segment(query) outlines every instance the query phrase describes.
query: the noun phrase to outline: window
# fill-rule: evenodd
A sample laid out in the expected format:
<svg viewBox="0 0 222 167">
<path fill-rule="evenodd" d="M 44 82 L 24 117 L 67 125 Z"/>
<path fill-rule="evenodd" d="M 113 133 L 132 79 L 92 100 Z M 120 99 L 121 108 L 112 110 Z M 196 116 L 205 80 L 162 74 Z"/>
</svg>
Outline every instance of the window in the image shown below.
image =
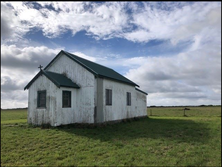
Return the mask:
<svg viewBox="0 0 222 167">
<path fill-rule="evenodd" d="M 131 106 L 131 93 L 129 92 L 127 92 L 127 105 L 130 106 Z"/>
<path fill-rule="evenodd" d="M 46 108 L 46 90 L 42 90 L 44 91 L 38 91 L 37 96 L 37 107 L 40 108 Z"/>
<path fill-rule="evenodd" d="M 62 99 L 63 97 L 62 106 L 63 108 L 67 108 L 71 107 L 71 91 L 63 91 L 63 94 Z"/>
<path fill-rule="evenodd" d="M 106 89 L 106 105 L 112 105 L 112 90 L 110 89 Z"/>
</svg>

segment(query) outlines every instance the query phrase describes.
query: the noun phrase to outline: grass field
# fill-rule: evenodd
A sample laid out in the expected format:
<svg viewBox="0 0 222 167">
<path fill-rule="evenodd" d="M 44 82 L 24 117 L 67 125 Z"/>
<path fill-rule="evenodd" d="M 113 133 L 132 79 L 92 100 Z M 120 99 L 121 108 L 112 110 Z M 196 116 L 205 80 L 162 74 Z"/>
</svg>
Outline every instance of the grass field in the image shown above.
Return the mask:
<svg viewBox="0 0 222 167">
<path fill-rule="evenodd" d="M 115 166 L 197 166 L 221 166 L 221 107 L 210 108 L 206 109 L 208 107 L 198 108 L 193 107 L 189 112 L 192 111 L 194 116 L 189 116 L 183 117 L 183 111 L 178 109 L 179 114 L 174 109 L 167 110 L 167 108 L 155 108 L 156 113 L 152 107 L 152 114 L 157 116 L 151 116 L 142 119 L 115 124 L 97 127 L 82 128 L 72 125 L 47 128 L 35 127 L 28 125 L 26 120 L 27 110 L 1 110 L 1 166 L 17 166 L 21 165 L 32 166 Z"/>
<path fill-rule="evenodd" d="M 185 110 L 185 115 L 189 117 L 193 116 L 196 117 L 208 117 L 221 116 L 221 107 L 217 106 L 208 106 L 204 107 L 186 107 L 187 108 L 191 109 L 189 110 Z M 184 109 L 185 107 L 150 107 L 147 109 L 148 116 L 157 116 L 174 117 L 183 117 L 184 115 Z"/>
</svg>

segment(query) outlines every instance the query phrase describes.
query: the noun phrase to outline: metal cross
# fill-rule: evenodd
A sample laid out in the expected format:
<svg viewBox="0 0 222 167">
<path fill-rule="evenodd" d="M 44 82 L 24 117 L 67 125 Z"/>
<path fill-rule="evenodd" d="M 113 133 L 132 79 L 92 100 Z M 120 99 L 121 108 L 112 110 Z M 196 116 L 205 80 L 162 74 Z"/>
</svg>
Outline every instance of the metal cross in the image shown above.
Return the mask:
<svg viewBox="0 0 222 167">
<path fill-rule="evenodd" d="M 40 64 L 38 68 L 40 68 L 41 71 L 43 66 L 42 67 Z"/>
</svg>

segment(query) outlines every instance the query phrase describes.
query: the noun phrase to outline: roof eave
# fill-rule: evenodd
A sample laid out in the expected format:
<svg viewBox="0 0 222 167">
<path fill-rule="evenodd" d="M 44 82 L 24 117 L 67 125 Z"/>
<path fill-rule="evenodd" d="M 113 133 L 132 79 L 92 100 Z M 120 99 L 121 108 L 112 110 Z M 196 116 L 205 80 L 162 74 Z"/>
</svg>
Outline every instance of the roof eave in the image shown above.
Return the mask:
<svg viewBox="0 0 222 167">
<path fill-rule="evenodd" d="M 78 86 L 73 86 L 63 85 L 59 85 L 62 87 L 73 88 L 80 89 L 80 87 Z"/>
<path fill-rule="evenodd" d="M 45 74 L 44 70 L 43 70 L 39 71 L 39 73 L 27 84 L 24 88 L 24 90 L 28 89 L 32 84 L 39 76 L 43 74 L 44 75 L 58 87 L 60 88 L 60 84 L 57 82 L 46 73 Z"/>
<path fill-rule="evenodd" d="M 42 70 L 40 71 L 36 74 L 36 75 L 24 88 L 24 90 L 28 89 L 32 84 L 39 76 L 40 75 L 42 74 Z"/>
<path fill-rule="evenodd" d="M 55 80 L 43 70 L 39 71 L 39 73 L 37 74 L 36 75 L 24 88 L 24 90 L 28 89 L 32 84 L 39 76 L 43 74 L 44 75 L 58 87 L 58 88 L 63 87 L 67 87 L 79 89 L 80 87 L 78 85 L 74 86 L 63 85 L 59 83 Z"/>
<path fill-rule="evenodd" d="M 135 88 L 136 90 L 144 94 L 148 95 L 149 94 L 137 88 Z"/>
<path fill-rule="evenodd" d="M 99 74 L 98 77 L 101 78 L 107 78 L 111 80 L 112 80 L 123 83 L 134 86 L 140 87 L 140 86 L 131 81 L 132 83 L 120 80 L 113 78 L 105 76 Z"/>
</svg>

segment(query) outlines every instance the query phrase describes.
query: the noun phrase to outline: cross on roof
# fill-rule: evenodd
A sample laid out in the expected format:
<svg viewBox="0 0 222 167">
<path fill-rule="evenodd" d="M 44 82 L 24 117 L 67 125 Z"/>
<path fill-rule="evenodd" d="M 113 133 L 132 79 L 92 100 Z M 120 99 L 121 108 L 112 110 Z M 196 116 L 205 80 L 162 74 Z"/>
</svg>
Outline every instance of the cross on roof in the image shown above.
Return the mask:
<svg viewBox="0 0 222 167">
<path fill-rule="evenodd" d="M 41 70 L 42 70 L 43 65 L 42 67 L 40 64 L 38 68 Z"/>
</svg>

